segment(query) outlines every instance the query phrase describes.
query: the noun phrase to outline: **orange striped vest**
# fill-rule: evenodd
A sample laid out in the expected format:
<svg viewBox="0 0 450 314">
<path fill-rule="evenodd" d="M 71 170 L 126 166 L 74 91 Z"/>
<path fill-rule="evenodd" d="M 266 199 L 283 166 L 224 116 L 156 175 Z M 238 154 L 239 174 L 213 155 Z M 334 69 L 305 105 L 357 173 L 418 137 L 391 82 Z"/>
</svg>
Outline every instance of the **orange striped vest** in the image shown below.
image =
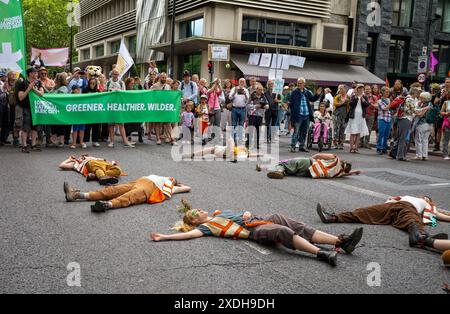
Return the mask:
<svg viewBox="0 0 450 314">
<path fill-rule="evenodd" d="M 214 236 L 221 237 L 237 239 L 248 239 L 250 235 L 250 231 L 244 228 L 238 224 L 229 219 L 222 217 L 215 217 L 210 221 L 202 225 L 206 226 Z"/>
<path fill-rule="evenodd" d="M 311 174 L 312 178 L 316 179 L 325 178 L 335 178 L 340 176 L 344 173 L 344 169 L 342 167 L 341 162 L 342 161 L 338 158 L 331 160 L 318 160 L 314 161 L 309 169 Z"/>
<path fill-rule="evenodd" d="M 156 188 L 152 193 L 147 201 L 150 204 L 155 204 L 160 203 L 166 200 L 166 198 L 171 198 L 174 192 L 174 185 L 175 179 L 173 178 L 164 177 L 152 175 L 144 178 L 151 181 L 155 184 Z"/>
</svg>

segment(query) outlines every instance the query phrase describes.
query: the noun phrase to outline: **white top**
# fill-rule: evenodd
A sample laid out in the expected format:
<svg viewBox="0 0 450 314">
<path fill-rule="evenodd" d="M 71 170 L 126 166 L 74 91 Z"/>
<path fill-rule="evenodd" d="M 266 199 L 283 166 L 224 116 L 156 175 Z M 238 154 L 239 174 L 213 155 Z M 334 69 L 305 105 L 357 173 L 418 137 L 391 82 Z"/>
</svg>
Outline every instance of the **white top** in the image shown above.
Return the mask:
<svg viewBox="0 0 450 314">
<path fill-rule="evenodd" d="M 351 98 L 355 92 L 355 90 L 353 89 L 349 89 L 347 93 L 347 96 Z"/>
<path fill-rule="evenodd" d="M 240 108 L 245 108 L 250 98 L 249 91 L 245 88 L 243 88 L 243 93 L 245 94 L 240 95 L 237 93 L 238 87 L 234 87 L 231 91 L 229 97 L 233 102 L 233 107 Z"/>
<path fill-rule="evenodd" d="M 430 204 L 426 202 L 423 198 L 418 198 L 410 196 L 402 196 L 399 201 L 402 201 L 407 202 L 413 205 L 416 209 L 419 214 L 422 215 L 425 209 L 427 209 L 431 210 L 432 208 Z M 389 203 L 396 202 L 398 201 L 394 199 L 390 199 L 385 203 Z"/>
<path fill-rule="evenodd" d="M 331 93 L 327 93 L 325 96 L 325 100 L 328 101 L 330 105 L 327 109 L 328 112 L 333 112 L 334 108 L 334 99 Z"/>
</svg>

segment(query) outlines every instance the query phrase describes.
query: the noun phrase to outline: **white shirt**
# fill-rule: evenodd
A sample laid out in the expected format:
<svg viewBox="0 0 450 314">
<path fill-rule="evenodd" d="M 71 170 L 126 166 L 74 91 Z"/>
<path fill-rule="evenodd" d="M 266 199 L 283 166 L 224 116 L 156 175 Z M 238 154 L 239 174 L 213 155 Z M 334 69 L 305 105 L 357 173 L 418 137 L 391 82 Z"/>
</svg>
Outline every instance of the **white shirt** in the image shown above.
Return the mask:
<svg viewBox="0 0 450 314">
<path fill-rule="evenodd" d="M 334 108 L 334 99 L 332 95 L 330 94 L 332 93 L 327 93 L 325 96 L 325 100 L 329 102 L 330 106 L 327 109 L 328 112 L 333 112 Z"/>
<path fill-rule="evenodd" d="M 416 209 L 419 214 L 422 215 L 425 209 L 429 209 L 430 210 L 432 209 L 431 205 L 421 198 L 418 198 L 410 196 L 404 196 L 399 200 L 402 201 L 407 202 L 413 205 Z M 395 200 L 391 200 L 391 199 L 387 201 L 387 203 L 398 202 Z"/>
</svg>

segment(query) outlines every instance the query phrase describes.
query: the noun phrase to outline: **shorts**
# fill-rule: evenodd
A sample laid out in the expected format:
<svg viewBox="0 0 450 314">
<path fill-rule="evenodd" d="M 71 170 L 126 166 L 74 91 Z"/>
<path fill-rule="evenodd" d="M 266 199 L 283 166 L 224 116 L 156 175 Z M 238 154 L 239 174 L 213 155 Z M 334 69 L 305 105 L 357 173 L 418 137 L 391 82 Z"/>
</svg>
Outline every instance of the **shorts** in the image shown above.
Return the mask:
<svg viewBox="0 0 450 314">
<path fill-rule="evenodd" d="M 86 128 L 86 125 L 73 125 L 72 127 L 72 131 L 75 132 L 84 132 Z"/>
<path fill-rule="evenodd" d="M 32 119 L 31 109 L 27 108 L 23 108 L 22 117 L 22 122 L 21 131 L 28 133 L 33 130 L 33 131 L 37 131 L 37 126 L 33 126 Z"/>
<path fill-rule="evenodd" d="M 22 107 L 21 107 L 17 105 L 15 108 L 15 113 L 14 128 L 19 130 L 22 128 L 23 122 L 23 111 Z"/>
</svg>

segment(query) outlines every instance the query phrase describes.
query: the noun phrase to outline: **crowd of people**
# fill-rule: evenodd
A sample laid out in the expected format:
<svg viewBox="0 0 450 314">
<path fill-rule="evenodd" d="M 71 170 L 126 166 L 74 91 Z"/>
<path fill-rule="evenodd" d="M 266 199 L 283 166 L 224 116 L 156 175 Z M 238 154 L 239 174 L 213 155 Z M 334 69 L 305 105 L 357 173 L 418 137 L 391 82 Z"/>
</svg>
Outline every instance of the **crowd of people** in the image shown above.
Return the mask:
<svg viewBox="0 0 450 314">
<path fill-rule="evenodd" d="M 34 66 L 27 70 L 26 77 L 17 79 L 14 72 L 0 73 L 0 145 L 11 144 L 21 148 L 23 152 L 40 151 L 43 146 L 61 148 L 65 146 L 75 149 L 78 145 L 85 150 L 90 142 L 93 147 L 99 147 L 103 141 L 112 149 L 115 144 L 115 136 L 121 136 L 124 147 L 133 148 L 137 144 L 131 140 L 135 131 L 141 144 L 146 136 L 150 142 L 154 138 L 159 146 L 164 142 L 174 145 L 181 139 L 185 143 L 193 142 L 195 132 L 201 137 L 203 144 L 223 134 L 227 127 L 231 128 L 233 140 L 239 145 L 259 149 L 262 141 L 261 134 L 262 127 L 266 125 L 264 137 L 267 144 L 277 141 L 279 135 L 291 136 L 291 152 L 308 152 L 308 134 L 312 134 L 311 139 L 315 144 L 321 139 L 337 150 L 343 150 L 346 139 L 350 138 L 350 152 L 357 154 L 360 148 L 371 149 L 371 132 L 376 131 L 376 150 L 379 155 L 387 154 L 398 161 L 406 161 L 410 146 L 416 146 L 416 160 L 428 160 L 430 141 L 434 142 L 434 151 L 442 150 L 445 159 L 450 160 L 448 148 L 450 137 L 450 78 L 442 85 L 436 84 L 424 87 L 419 83 L 412 84 L 408 90 L 398 79 L 392 88 L 359 84 L 355 81 L 349 89 L 346 85 L 340 85 L 335 93 L 329 88 L 308 89 L 306 80 L 301 78 L 294 84 L 286 86 L 282 94 L 274 92 L 274 82 L 270 80 L 264 85 L 255 78 L 246 79 L 242 78 L 237 81 L 216 79 L 211 82 L 184 71 L 182 82 L 172 79 L 165 73 L 160 73 L 155 63 L 151 63 L 147 77 L 143 81 L 138 77 L 131 77 L 121 80 L 119 71 L 113 66 L 108 78 L 103 74 L 88 78 L 83 70 L 75 68 L 72 73 L 57 73 L 53 80 L 49 78 L 48 71 L 43 65 L 38 69 Z M 72 125 L 33 125 L 29 97 L 31 90 L 40 95 L 47 93 L 70 94 L 107 92 L 118 90 L 179 90 L 182 94 L 180 123 L 145 123 Z M 179 125 L 182 130 L 181 135 L 174 135 L 173 128 Z"/>
</svg>

